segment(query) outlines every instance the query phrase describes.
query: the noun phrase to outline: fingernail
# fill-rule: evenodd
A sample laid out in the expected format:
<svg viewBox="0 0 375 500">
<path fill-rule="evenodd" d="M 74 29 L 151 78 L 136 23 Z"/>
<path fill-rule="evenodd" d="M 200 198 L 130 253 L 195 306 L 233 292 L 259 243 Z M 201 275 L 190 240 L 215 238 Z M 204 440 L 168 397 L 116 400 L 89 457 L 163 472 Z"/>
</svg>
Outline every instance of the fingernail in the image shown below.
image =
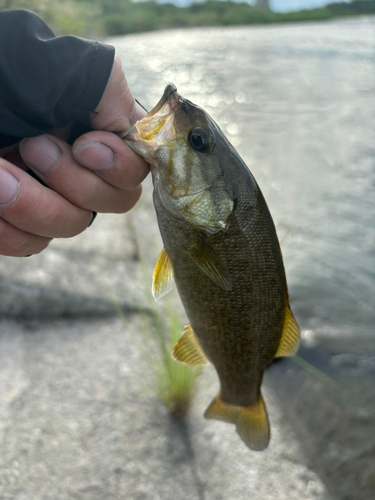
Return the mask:
<svg viewBox="0 0 375 500">
<path fill-rule="evenodd" d="M 136 123 L 136 122 L 140 120 L 147 114 L 146 112 L 140 105 L 136 100 L 131 114 L 129 119 L 131 127 L 132 126 Z"/>
<path fill-rule="evenodd" d="M 92 141 L 80 143 L 74 150 L 73 154 L 76 160 L 83 166 L 93 171 L 107 170 L 113 167 L 115 163 L 115 153 L 106 145 L 100 142 Z"/>
<path fill-rule="evenodd" d="M 20 152 L 23 159 L 32 169 L 34 169 L 43 174 L 48 174 L 57 162 L 62 153 L 56 144 L 46 136 L 42 135 L 37 137 L 25 139 L 20 143 Z"/>
<path fill-rule="evenodd" d="M 5 170 L 0 169 L 0 206 L 6 206 L 13 202 L 16 198 L 18 194 L 20 185 L 17 179 L 10 174 L 10 173 Z"/>
</svg>

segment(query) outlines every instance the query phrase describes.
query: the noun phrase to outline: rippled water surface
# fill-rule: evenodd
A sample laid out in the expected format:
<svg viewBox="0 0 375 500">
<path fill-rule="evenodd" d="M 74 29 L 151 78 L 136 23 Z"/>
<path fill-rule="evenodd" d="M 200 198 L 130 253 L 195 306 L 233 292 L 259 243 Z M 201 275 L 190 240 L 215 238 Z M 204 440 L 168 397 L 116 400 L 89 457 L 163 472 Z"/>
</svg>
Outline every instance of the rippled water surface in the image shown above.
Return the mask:
<svg viewBox="0 0 375 500">
<path fill-rule="evenodd" d="M 323 23 L 283 26 L 179 30 L 136 35 L 111 40 L 122 57 L 127 77 L 133 92 L 146 107 L 151 108 L 159 100 L 166 82 L 173 82 L 183 96 L 205 108 L 216 120 L 235 146 L 256 178 L 267 200 L 277 227 L 283 251 L 293 309 L 302 328 L 331 333 L 359 333 L 374 334 L 375 310 L 375 17 Z"/>
</svg>

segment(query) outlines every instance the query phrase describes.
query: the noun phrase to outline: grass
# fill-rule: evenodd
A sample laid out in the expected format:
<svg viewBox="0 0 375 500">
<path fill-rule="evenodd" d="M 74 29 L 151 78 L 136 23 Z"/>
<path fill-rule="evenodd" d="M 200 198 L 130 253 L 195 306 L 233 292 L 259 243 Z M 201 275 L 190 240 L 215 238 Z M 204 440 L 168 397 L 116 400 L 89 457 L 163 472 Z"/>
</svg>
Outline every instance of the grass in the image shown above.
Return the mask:
<svg viewBox="0 0 375 500">
<path fill-rule="evenodd" d="M 338 384 L 335 380 L 319 369 L 304 359 L 297 355 L 293 355 L 290 359 L 299 366 L 311 374 L 319 380 L 324 384 L 328 385 L 335 390 L 339 388 Z"/>
<path fill-rule="evenodd" d="M 134 336 L 138 348 L 154 363 L 155 381 L 155 389 L 160 399 L 173 417 L 182 418 L 188 414 L 196 389 L 196 381 L 202 370 L 200 367 L 191 367 L 175 361 L 171 356 L 171 351 L 182 334 L 184 328 L 166 295 L 159 302 L 155 302 L 151 292 L 152 277 L 148 270 L 145 262 L 141 256 L 134 225 L 131 220 L 132 215 L 128 213 L 129 223 L 134 231 L 134 235 L 137 240 L 142 283 L 145 290 L 147 308 L 151 314 L 145 312 L 144 308 L 145 304 L 138 305 L 139 314 L 141 319 L 141 333 Z M 111 296 L 111 301 L 117 313 L 128 330 L 129 324 L 116 299 Z"/>
<path fill-rule="evenodd" d="M 157 380 L 157 391 L 161 399 L 171 414 L 179 418 L 187 415 L 189 411 L 196 388 L 196 380 L 202 370 L 201 368 L 193 367 L 176 362 L 171 356 L 171 351 L 174 346 L 180 337 L 183 329 L 179 321 L 168 303 L 164 306 L 165 315 L 163 319 L 157 315 L 157 324 L 155 329 L 158 341 L 161 358 L 156 370 Z"/>
</svg>

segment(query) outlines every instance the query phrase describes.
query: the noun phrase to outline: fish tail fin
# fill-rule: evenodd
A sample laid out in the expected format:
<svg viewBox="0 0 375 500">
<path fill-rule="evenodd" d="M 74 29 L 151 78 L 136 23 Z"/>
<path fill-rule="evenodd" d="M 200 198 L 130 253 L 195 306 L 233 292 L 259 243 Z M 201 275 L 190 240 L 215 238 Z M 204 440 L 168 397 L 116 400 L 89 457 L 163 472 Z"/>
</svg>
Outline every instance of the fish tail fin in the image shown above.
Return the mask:
<svg viewBox="0 0 375 500">
<path fill-rule="evenodd" d="M 236 424 L 236 429 L 238 433 L 247 446 L 253 450 L 260 451 L 265 449 L 268 445 L 270 437 L 270 429 L 266 410 L 262 395 L 259 396 L 258 402 L 250 406 L 237 406 L 228 404 L 223 402 L 219 394 L 211 403 L 204 414 L 205 418 L 221 420 L 225 422 Z"/>
</svg>

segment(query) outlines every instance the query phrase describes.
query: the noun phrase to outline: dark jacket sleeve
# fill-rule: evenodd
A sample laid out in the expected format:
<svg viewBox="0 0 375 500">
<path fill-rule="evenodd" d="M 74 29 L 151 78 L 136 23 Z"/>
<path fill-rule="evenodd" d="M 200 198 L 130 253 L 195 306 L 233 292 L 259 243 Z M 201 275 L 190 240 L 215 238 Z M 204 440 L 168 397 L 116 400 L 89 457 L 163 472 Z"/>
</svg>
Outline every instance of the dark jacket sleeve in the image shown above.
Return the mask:
<svg viewBox="0 0 375 500">
<path fill-rule="evenodd" d="M 22 138 L 42 134 L 54 127 L 62 127 L 73 121 L 90 124 L 90 112 L 95 110 L 104 92 L 112 68 L 114 57 L 114 47 L 72 36 L 64 36 L 56 37 L 47 25 L 36 15 L 28 11 L 16 10 L 0 12 L 0 148 L 16 143 Z"/>
</svg>

